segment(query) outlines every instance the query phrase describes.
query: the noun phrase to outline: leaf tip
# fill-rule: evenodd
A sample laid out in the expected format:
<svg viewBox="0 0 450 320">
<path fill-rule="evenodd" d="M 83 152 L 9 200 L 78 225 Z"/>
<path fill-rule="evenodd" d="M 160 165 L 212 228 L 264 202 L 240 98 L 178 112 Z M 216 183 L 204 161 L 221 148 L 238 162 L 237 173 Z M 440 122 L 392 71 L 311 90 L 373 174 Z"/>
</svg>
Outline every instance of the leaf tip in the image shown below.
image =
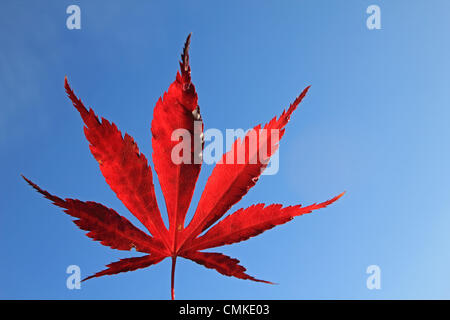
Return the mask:
<svg viewBox="0 0 450 320">
<path fill-rule="evenodd" d="M 70 89 L 69 83 L 68 82 L 68 78 L 66 74 L 64 77 L 64 86 L 67 91 L 68 87 Z"/>
<path fill-rule="evenodd" d="M 279 285 L 279 283 L 277 283 L 269 281 L 264 280 L 260 280 L 260 282 L 261 282 L 272 285 Z"/>
<path fill-rule="evenodd" d="M 32 186 L 33 186 L 33 183 L 27 178 L 22 174 L 20 174 L 23 179 L 29 184 Z"/>
<path fill-rule="evenodd" d="M 189 71 L 189 52 L 191 39 L 192 33 L 192 31 L 186 38 L 183 50 L 181 57 L 181 62 L 182 72 L 185 73 Z"/>
<path fill-rule="evenodd" d="M 64 86 L 65 90 L 69 97 L 71 96 L 71 92 L 73 94 L 72 90 L 69 84 L 67 75 L 65 75 L 64 80 Z"/>
<path fill-rule="evenodd" d="M 341 193 L 337 196 L 336 195 L 336 200 L 340 199 L 346 192 L 347 191 L 344 191 Z"/>
</svg>

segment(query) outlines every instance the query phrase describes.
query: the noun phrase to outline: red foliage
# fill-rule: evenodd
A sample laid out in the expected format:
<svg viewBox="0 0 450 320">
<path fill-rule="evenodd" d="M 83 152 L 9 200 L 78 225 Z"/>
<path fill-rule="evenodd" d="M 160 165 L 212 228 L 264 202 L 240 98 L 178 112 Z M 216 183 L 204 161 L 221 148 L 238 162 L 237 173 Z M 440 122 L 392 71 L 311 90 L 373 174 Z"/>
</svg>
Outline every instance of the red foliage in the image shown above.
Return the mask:
<svg viewBox="0 0 450 320">
<path fill-rule="evenodd" d="M 106 269 L 84 279 L 130 271 L 156 264 L 168 257 L 172 257 L 172 300 L 174 296 L 174 274 L 176 258 L 180 256 L 217 271 L 223 275 L 267 283 L 272 282 L 257 279 L 245 273 L 246 269 L 236 260 L 220 253 L 200 252 L 202 250 L 243 241 L 303 214 L 325 207 L 340 198 L 343 193 L 325 202 L 304 207 L 300 205 L 285 207 L 279 204 L 257 204 L 234 212 L 208 230 L 205 234 L 200 235 L 216 222 L 253 187 L 272 156 L 278 147 L 278 140 L 272 140 L 270 135 L 257 134 L 258 148 L 251 153 L 245 142 L 249 139 L 248 134 L 242 141 L 236 140 L 232 148 L 215 167 L 207 182 L 192 221 L 185 227 L 185 218 L 202 165 L 194 161 L 195 155 L 192 147 L 191 163 L 176 164 L 171 159 L 171 150 L 179 142 L 171 141 L 171 135 L 174 130 L 182 128 L 190 132 L 194 139 L 201 139 L 202 132 L 194 132 L 194 121 L 201 121 L 197 94 L 191 79 L 188 50 L 190 42 L 189 34 L 181 57 L 180 68 L 175 80 L 156 104 L 152 124 L 153 161 L 165 199 L 169 220 L 169 230 L 164 224 L 155 196 L 152 173 L 146 158 L 139 150 L 132 137 L 127 134 L 123 135 L 116 125 L 103 118 L 99 119 L 92 109 L 87 110 L 80 99 L 76 96 L 65 78 L 65 89 L 74 106 L 80 114 L 84 123 L 84 130 L 91 152 L 96 160 L 107 183 L 132 214 L 145 226 L 150 234 L 143 232 L 114 210 L 94 202 L 85 202 L 75 199 L 62 199 L 49 193 L 24 177 L 31 186 L 70 215 L 78 219 L 73 221 L 80 229 L 88 231 L 88 236 L 106 246 L 120 250 L 134 250 L 148 254 L 144 256 L 125 259 L 109 264 Z M 275 117 L 262 128 L 269 130 L 280 130 L 279 140 L 284 133 L 284 128 L 292 114 L 309 90 L 308 86 L 279 118 Z M 241 143 L 249 154 L 243 164 L 227 163 L 227 155 L 234 155 Z M 267 157 L 251 162 L 261 148 L 268 148 Z M 260 125 L 255 127 L 257 133 L 261 129 Z"/>
</svg>

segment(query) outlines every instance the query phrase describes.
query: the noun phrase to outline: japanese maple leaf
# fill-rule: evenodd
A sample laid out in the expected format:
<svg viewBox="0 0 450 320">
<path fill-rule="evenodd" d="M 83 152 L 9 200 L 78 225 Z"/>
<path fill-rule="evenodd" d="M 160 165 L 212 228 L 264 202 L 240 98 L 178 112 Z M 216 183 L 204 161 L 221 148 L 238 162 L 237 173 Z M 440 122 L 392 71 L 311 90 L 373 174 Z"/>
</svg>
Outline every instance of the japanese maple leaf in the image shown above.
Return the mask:
<svg viewBox="0 0 450 320">
<path fill-rule="evenodd" d="M 258 279 L 246 273 L 246 269 L 235 259 L 221 253 L 205 252 L 201 250 L 232 244 L 246 240 L 276 226 L 287 222 L 296 217 L 327 206 L 341 197 L 343 193 L 327 201 L 307 206 L 296 205 L 284 207 L 280 204 L 257 204 L 234 212 L 213 226 L 235 204 L 253 187 L 278 147 L 278 140 L 267 134 L 260 134 L 263 130 L 279 130 L 279 139 L 284 133 L 284 128 L 292 114 L 309 90 L 308 86 L 279 117 L 275 117 L 263 126 L 254 127 L 258 138 L 257 150 L 249 150 L 250 132 L 243 138 L 235 141 L 232 147 L 215 166 L 207 182 L 194 215 L 186 228 L 185 218 L 201 168 L 201 161 L 194 161 L 197 156 L 193 147 L 190 156 L 191 163 L 175 163 L 171 158 L 172 150 L 180 141 L 172 141 L 171 136 L 175 129 L 186 129 L 202 146 L 203 132 L 203 122 L 199 131 L 194 130 L 195 121 L 202 121 L 195 87 L 191 81 L 191 71 L 188 52 L 190 43 L 190 34 L 185 44 L 176 78 L 156 104 L 151 125 L 154 167 L 159 179 L 168 212 L 169 228 L 165 226 L 156 200 L 151 169 L 144 154 L 140 152 L 132 137 L 127 134 L 123 135 L 116 125 L 103 118 L 99 119 L 92 109 L 87 110 L 80 99 L 76 96 L 65 78 L 65 89 L 74 106 L 79 112 L 84 123 L 84 132 L 89 143 L 90 150 L 96 160 L 107 183 L 132 214 L 146 227 L 148 234 L 134 226 L 130 221 L 113 210 L 99 203 L 67 198 L 63 199 L 49 193 L 28 179 L 23 177 L 32 187 L 77 220 L 73 222 L 83 230 L 88 231 L 87 236 L 111 248 L 121 250 L 136 250 L 147 255 L 123 259 L 108 265 L 106 269 L 82 280 L 145 268 L 158 263 L 168 257 L 172 258 L 171 283 L 171 296 L 174 300 L 174 274 L 177 257 L 183 257 L 227 276 L 267 283 L 271 282 Z M 245 161 L 241 163 L 228 162 L 243 145 L 246 153 Z M 262 147 L 267 149 L 266 155 L 254 160 Z"/>
</svg>

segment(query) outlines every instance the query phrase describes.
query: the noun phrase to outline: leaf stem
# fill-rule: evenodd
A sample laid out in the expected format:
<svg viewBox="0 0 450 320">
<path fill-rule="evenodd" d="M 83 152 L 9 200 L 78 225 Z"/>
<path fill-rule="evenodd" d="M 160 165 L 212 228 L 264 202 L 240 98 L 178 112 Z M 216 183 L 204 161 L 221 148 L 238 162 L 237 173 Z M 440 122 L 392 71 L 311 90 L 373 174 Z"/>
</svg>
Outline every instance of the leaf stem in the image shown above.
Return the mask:
<svg viewBox="0 0 450 320">
<path fill-rule="evenodd" d="M 176 256 L 172 256 L 172 261 L 171 278 L 171 299 L 174 300 L 175 300 L 174 282 L 175 278 L 175 272 L 176 260 Z"/>
</svg>

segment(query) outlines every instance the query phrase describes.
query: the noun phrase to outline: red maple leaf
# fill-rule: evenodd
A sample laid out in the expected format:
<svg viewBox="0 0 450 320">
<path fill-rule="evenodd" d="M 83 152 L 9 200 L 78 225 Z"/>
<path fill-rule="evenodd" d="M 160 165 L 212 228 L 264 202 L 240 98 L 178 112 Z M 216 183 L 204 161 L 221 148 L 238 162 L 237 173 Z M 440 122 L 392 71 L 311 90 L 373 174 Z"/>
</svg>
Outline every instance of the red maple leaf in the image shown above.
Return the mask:
<svg viewBox="0 0 450 320">
<path fill-rule="evenodd" d="M 172 149 L 180 142 L 171 140 L 172 131 L 181 128 L 187 130 L 195 139 L 202 141 L 203 122 L 199 133 L 194 130 L 194 123 L 201 120 L 197 94 L 192 82 L 188 51 L 190 43 L 190 34 L 185 43 L 176 79 L 156 104 L 152 124 L 153 163 L 165 198 L 169 221 L 169 230 L 164 224 L 156 200 L 151 169 L 131 136 L 127 134 L 123 135 L 116 125 L 103 118 L 99 119 L 92 109 L 87 110 L 80 99 L 76 96 L 65 78 L 65 89 L 74 106 L 80 114 L 84 123 L 84 130 L 91 152 L 99 164 L 100 169 L 107 183 L 132 214 L 145 226 L 149 233 L 143 232 L 114 210 L 95 202 L 85 202 L 75 199 L 62 199 L 47 192 L 28 179 L 23 177 L 32 187 L 77 220 L 73 222 L 83 230 L 88 231 L 87 236 L 111 248 L 121 250 L 135 250 L 147 254 L 140 257 L 126 258 L 108 265 L 106 269 L 82 280 L 130 271 L 151 266 L 171 256 L 172 261 L 171 282 L 171 296 L 174 300 L 174 271 L 177 257 L 184 257 L 224 275 L 261 282 L 272 283 L 249 275 L 238 260 L 220 253 L 202 252 L 202 250 L 240 242 L 316 209 L 323 208 L 340 198 L 343 193 L 325 202 L 304 207 L 300 205 L 284 207 L 280 204 L 257 204 L 234 212 L 206 231 L 211 226 L 216 222 L 253 187 L 273 154 L 278 149 L 278 141 L 268 134 L 262 135 L 260 129 L 278 130 L 280 139 L 291 115 L 305 96 L 309 88 L 305 88 L 287 110 L 264 125 L 254 127 L 257 137 L 257 150 L 249 150 L 250 132 L 241 140 L 237 139 L 231 148 L 216 165 L 207 182 L 191 222 L 185 228 L 185 218 L 202 164 L 195 162 L 195 148 L 190 153 L 191 162 L 178 164 L 171 160 Z M 246 151 L 245 162 L 236 164 L 232 161 L 241 147 Z M 263 147 L 267 149 L 266 155 L 252 162 Z"/>
</svg>

